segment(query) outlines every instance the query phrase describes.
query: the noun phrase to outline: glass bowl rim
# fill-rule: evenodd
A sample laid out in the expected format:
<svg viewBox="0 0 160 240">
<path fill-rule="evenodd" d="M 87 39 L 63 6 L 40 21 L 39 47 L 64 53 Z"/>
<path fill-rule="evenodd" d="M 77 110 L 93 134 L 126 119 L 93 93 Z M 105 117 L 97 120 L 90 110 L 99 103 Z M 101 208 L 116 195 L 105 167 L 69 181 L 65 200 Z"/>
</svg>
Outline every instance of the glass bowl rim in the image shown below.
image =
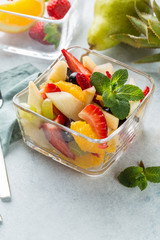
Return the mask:
<svg viewBox="0 0 160 240">
<path fill-rule="evenodd" d="M 19 16 L 25 18 L 33 19 L 33 20 L 46 22 L 47 23 L 51 23 L 58 24 L 62 23 L 68 19 L 70 15 L 74 10 L 76 6 L 76 5 L 78 2 L 78 0 L 74 0 L 73 3 L 72 3 L 70 8 L 64 17 L 61 19 L 54 20 L 52 19 L 41 17 L 25 14 L 20 13 L 16 12 L 9 11 L 0 9 L 0 13 L 7 13 L 12 15 Z"/>
<path fill-rule="evenodd" d="M 50 123 L 53 125 L 57 126 L 66 131 L 70 132 L 70 133 L 83 138 L 90 142 L 95 143 L 99 143 L 99 144 L 108 142 L 110 140 L 114 137 L 122 130 L 123 130 L 128 123 L 132 124 L 132 121 L 135 116 L 142 106 L 143 107 L 147 103 L 153 93 L 155 88 L 155 84 L 153 78 L 149 75 L 124 63 L 115 59 L 102 54 L 95 52 L 97 51 L 92 50 L 82 47 L 75 45 L 77 46 L 72 46 L 66 49 L 67 51 L 71 51 L 73 49 L 80 49 L 85 51 L 90 54 L 93 54 L 97 56 L 105 59 L 116 64 L 121 65 L 121 66 L 145 77 L 150 81 L 151 85 L 149 93 L 148 93 L 132 114 L 128 117 L 126 121 L 111 134 L 107 137 L 102 139 L 95 139 L 88 137 L 85 135 L 78 132 L 58 123 L 47 118 L 23 106 L 17 102 L 17 98 L 21 95 L 28 91 L 28 86 L 13 97 L 13 104 L 18 108 L 26 112 L 30 113 L 46 122 Z M 59 56 L 34 82 L 36 85 L 43 78 L 44 78 L 54 65 L 63 58 L 64 58 L 62 53 L 61 52 Z"/>
</svg>

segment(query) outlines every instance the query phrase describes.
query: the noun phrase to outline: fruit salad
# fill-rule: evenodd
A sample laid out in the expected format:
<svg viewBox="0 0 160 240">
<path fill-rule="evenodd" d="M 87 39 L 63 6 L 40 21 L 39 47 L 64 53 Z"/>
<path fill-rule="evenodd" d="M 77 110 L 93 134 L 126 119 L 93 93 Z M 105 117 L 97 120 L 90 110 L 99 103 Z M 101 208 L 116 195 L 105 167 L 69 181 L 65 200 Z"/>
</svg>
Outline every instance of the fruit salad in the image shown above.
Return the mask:
<svg viewBox="0 0 160 240">
<path fill-rule="evenodd" d="M 144 89 L 140 89 L 136 84 L 136 81 L 128 76 L 128 70 L 124 68 L 120 68 L 115 71 L 112 63 L 108 62 L 101 64 L 97 64 L 90 56 L 86 55 L 82 56 L 81 61 L 68 51 L 62 48 L 63 59 L 56 62 L 48 73 L 43 82 L 36 84 L 33 81 L 29 82 L 28 92 L 26 102 L 21 102 L 21 108 L 18 112 L 18 116 L 25 142 L 29 141 L 33 145 L 38 147 L 43 153 L 47 154 L 55 159 L 75 168 L 96 171 L 106 165 L 114 155 L 118 154 L 122 146 L 126 149 L 135 136 L 135 131 L 129 120 L 139 106 L 143 104 L 144 98 L 150 93 L 150 86 L 146 85 Z M 134 116 L 134 123 L 137 127 L 143 112 L 140 108 L 138 113 Z M 121 126 L 125 124 L 125 127 Z"/>
</svg>

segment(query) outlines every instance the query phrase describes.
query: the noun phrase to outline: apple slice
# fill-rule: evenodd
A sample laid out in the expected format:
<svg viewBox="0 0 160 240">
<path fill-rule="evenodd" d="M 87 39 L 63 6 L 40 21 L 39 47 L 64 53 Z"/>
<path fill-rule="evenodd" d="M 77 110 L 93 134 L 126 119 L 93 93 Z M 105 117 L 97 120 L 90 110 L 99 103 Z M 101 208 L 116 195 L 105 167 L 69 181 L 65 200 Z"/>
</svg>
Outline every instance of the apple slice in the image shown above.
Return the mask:
<svg viewBox="0 0 160 240">
<path fill-rule="evenodd" d="M 96 90 L 94 86 L 91 87 L 87 89 L 83 90 L 83 92 L 85 96 L 86 101 L 86 105 L 91 103 L 93 100 L 94 96 L 96 92 Z"/>
<path fill-rule="evenodd" d="M 110 63 L 105 63 L 107 64 L 98 65 L 94 68 L 93 72 L 100 72 L 105 75 L 106 75 L 106 71 L 108 71 L 112 76 L 113 72 L 113 65 Z"/>
<path fill-rule="evenodd" d="M 82 58 L 82 62 L 85 67 L 92 73 L 94 69 L 96 66 L 96 65 L 93 61 L 89 56 L 85 56 Z"/>
<path fill-rule="evenodd" d="M 30 81 L 29 84 L 29 88 L 28 101 L 27 103 L 31 106 L 35 107 L 37 112 L 37 113 L 41 114 L 41 110 L 42 106 L 43 98 L 41 95 L 40 91 L 39 90 L 33 81 Z"/>
<path fill-rule="evenodd" d="M 52 82 L 52 83 L 60 81 L 64 81 L 66 80 L 67 70 L 68 65 L 67 64 L 65 61 L 60 61 L 56 63 L 53 68 L 51 72 L 48 77 L 48 81 Z"/>
<path fill-rule="evenodd" d="M 58 108 L 60 112 L 64 114 L 66 117 L 70 118 L 75 121 L 79 120 L 78 113 L 85 107 L 85 103 L 81 101 L 76 98 L 71 94 L 66 92 L 56 92 L 52 93 L 48 93 L 46 94 L 48 98 L 52 100 L 53 104 Z"/>
</svg>

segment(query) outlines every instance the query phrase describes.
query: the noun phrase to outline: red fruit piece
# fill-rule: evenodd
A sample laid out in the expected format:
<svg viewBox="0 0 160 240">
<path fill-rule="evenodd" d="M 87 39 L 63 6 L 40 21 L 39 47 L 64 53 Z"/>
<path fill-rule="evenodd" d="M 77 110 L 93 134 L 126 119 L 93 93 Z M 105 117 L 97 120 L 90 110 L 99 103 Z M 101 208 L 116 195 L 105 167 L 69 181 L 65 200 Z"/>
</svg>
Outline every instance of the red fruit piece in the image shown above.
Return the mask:
<svg viewBox="0 0 160 240">
<path fill-rule="evenodd" d="M 108 135 L 108 128 L 107 123 L 105 117 L 103 113 L 100 109 L 100 108 L 92 104 L 88 104 L 79 114 L 79 117 L 87 122 L 91 126 L 93 130 L 97 135 L 100 139 L 106 138 Z"/>
<path fill-rule="evenodd" d="M 47 5 L 47 11 L 49 16 L 54 17 L 57 19 L 62 19 L 66 14 L 70 8 L 71 6 L 70 2 L 67 0 L 50 0 Z"/>
<path fill-rule="evenodd" d="M 89 78 L 82 73 L 80 73 L 78 72 L 76 76 L 76 80 L 79 85 L 82 89 L 83 90 L 84 90 L 91 87 L 90 81 Z"/>
<path fill-rule="evenodd" d="M 33 39 L 45 45 L 50 45 L 50 43 L 46 40 L 44 41 L 45 36 L 46 38 L 46 32 L 45 34 L 44 29 L 45 23 L 40 21 L 38 22 L 33 26 L 30 28 L 29 32 L 29 36 Z"/>
<path fill-rule="evenodd" d="M 112 75 L 108 72 L 110 71 L 106 71 L 106 74 L 109 79 L 111 79 Z"/>
<path fill-rule="evenodd" d="M 147 85 L 143 92 L 144 93 L 144 97 L 145 96 L 149 93 L 150 89 Z M 144 99 L 140 100 L 140 102 L 144 101 L 142 100 Z"/>
<path fill-rule="evenodd" d="M 47 83 L 44 88 L 41 89 L 40 92 L 43 98 L 46 99 L 47 98 L 46 93 L 57 92 L 61 92 L 61 89 L 60 91 L 59 87 L 52 83 Z"/>
<path fill-rule="evenodd" d="M 62 134 L 62 132 L 58 127 L 53 125 L 49 123 L 44 123 L 42 126 L 42 128 L 46 137 L 51 145 L 54 147 L 63 154 L 67 157 L 73 159 L 73 160 L 75 159 L 75 155 L 73 154 L 69 148 L 68 144 L 64 141 Z"/>
<path fill-rule="evenodd" d="M 72 72 L 80 72 L 84 74 L 85 75 L 90 78 L 91 74 L 91 73 L 88 69 L 84 67 L 82 63 L 81 63 L 70 53 L 64 49 L 61 50 L 66 60 L 68 65 Z"/>
<path fill-rule="evenodd" d="M 64 125 L 67 119 L 67 117 L 61 114 L 60 114 L 53 120 L 56 122 L 62 125 Z"/>
</svg>

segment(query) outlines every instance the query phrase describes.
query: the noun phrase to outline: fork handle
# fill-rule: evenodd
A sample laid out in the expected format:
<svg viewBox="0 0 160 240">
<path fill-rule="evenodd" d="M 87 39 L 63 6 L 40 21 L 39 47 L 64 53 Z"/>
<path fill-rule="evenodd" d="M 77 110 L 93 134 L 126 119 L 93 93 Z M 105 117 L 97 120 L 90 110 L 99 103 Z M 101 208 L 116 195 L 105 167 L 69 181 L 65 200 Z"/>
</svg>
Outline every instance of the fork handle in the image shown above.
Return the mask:
<svg viewBox="0 0 160 240">
<path fill-rule="evenodd" d="M 9 182 L 7 174 L 6 167 L 3 154 L 1 144 L 0 142 L 0 198 L 3 199 L 10 199 L 11 195 L 9 184 Z"/>
</svg>

